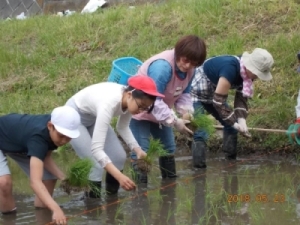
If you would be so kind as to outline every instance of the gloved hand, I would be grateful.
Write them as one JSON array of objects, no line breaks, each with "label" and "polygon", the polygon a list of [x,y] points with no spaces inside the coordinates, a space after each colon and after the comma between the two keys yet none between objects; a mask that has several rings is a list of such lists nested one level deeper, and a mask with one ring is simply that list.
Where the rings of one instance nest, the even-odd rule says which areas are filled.
[{"label": "gloved hand", "polygon": [[235,130],[236,129],[238,132],[242,132],[242,128],[240,126],[236,121],[233,126]]},{"label": "gloved hand", "polygon": [[193,134],[193,132],[184,125],[191,122],[188,120],[180,119],[176,119],[175,124],[174,122],[174,127],[180,132],[186,134]]},{"label": "gloved hand", "polygon": [[[243,136],[248,137],[249,137],[250,139],[251,135],[248,130],[248,127],[247,127],[245,119],[241,119],[243,120],[240,120],[240,123],[234,123],[233,127],[243,135]],[[239,119],[237,120],[239,121]]]},{"label": "gloved hand", "polygon": [[243,118],[238,118],[238,123],[240,126],[242,134],[243,133],[248,133],[248,128],[246,122],[247,121]]}]

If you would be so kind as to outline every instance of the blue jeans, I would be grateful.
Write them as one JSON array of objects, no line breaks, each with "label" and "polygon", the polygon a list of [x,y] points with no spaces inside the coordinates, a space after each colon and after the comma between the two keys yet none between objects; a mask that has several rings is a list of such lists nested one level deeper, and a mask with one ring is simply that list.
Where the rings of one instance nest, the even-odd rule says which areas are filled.
[{"label": "blue jeans", "polygon": [[[162,124],[161,129],[159,125],[159,124],[150,121],[144,120],[139,120],[131,119],[130,126],[130,128],[134,136],[138,143],[145,152],[147,152],[149,148],[150,137],[151,135],[154,139],[158,139],[162,143],[163,147],[168,153],[173,154],[174,154],[176,147],[175,140],[172,128],[171,127],[163,126]],[[134,151],[130,154],[132,159],[136,159],[136,155]]]},{"label": "blue jeans", "polygon": [[[209,114],[210,114],[224,126],[223,131],[230,134],[236,134],[238,131],[231,126],[224,122],[219,114],[212,104],[203,103],[199,102],[194,102],[193,106],[194,106],[195,113],[201,113],[203,114],[205,109]],[[194,134],[194,141],[205,141],[208,139],[208,135],[207,132],[202,129],[198,129]],[[228,107],[229,107],[227,104],[225,105]]]}]

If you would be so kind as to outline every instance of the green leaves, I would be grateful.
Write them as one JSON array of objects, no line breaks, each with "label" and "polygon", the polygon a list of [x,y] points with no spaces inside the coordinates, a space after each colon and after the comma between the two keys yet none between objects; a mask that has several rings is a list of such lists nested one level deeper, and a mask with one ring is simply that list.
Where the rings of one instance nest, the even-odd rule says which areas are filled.
[{"label": "green leaves", "polygon": [[191,121],[189,125],[190,128],[194,131],[198,129],[201,129],[207,132],[209,136],[210,135],[215,131],[215,130],[213,126],[214,125],[214,121],[206,115],[202,113],[201,114],[201,110],[197,110],[194,115],[194,117]]},{"label": "green leaves", "polygon": [[93,163],[90,159],[86,158],[84,159],[80,159],[71,165],[67,173],[67,176],[68,182],[70,186],[81,187],[85,187],[89,186],[89,174],[91,169],[93,165]]}]

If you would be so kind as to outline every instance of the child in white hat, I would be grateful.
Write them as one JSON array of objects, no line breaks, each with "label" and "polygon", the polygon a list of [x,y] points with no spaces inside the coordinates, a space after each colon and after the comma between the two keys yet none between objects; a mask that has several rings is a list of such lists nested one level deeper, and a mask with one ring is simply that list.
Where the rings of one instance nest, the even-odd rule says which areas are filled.
[{"label": "child in white hat", "polygon": [[[193,100],[195,111],[200,111],[204,109],[211,114],[224,126],[223,145],[223,149],[226,159],[236,159],[237,149],[237,131],[249,137],[246,121],[248,113],[248,107],[247,100],[253,96],[253,81],[258,79],[265,81],[271,80],[272,76],[270,72],[272,66],[274,62],[272,55],[267,50],[260,48],[255,48],[252,53],[244,52],[242,56],[226,55],[218,56],[207,59],[202,66],[198,67],[192,83],[192,88],[191,93]],[[205,161],[207,133],[199,129],[194,135],[194,141],[192,147],[193,161],[195,167],[202,168],[206,167]],[[227,104],[228,93],[231,88],[236,90],[234,102],[234,109],[229,108]]]},{"label": "child in white hat", "polygon": [[126,158],[126,153],[114,130],[110,125],[113,117],[117,117],[118,119],[116,130],[131,150],[135,152],[140,159],[147,155],[140,147],[129,128],[129,124],[131,119],[132,114],[137,114],[143,112],[151,112],[154,107],[154,102],[157,97],[165,97],[159,93],[153,80],[149,77],[141,75],[132,76],[128,81],[128,87],[116,83],[104,82],[89,86],[80,91],[70,98],[66,104],[72,107],[79,112],[81,120],[80,130],[81,136],[77,139],[71,140],[71,144],[79,157],[93,159],[94,165],[89,176],[90,181],[94,184],[95,189],[86,194],[87,197],[94,198],[99,198],[99,188],[101,188],[102,176],[105,169],[107,171],[105,181],[107,194],[116,194],[120,186],[127,191],[135,189],[135,183],[122,173]]},{"label": "child in white hat", "polygon": [[56,165],[51,156],[52,151],[58,147],[67,144],[73,138],[77,138],[80,134],[78,129],[80,122],[79,114],[72,108],[68,106],[62,106],[54,109],[51,114],[39,115],[17,114],[10,114],[0,117],[0,208],[2,214],[10,214],[16,212],[16,207],[12,192],[12,181],[9,168],[7,162],[7,156],[13,159],[30,178],[31,186],[36,195],[36,198],[34,203],[35,207],[48,207],[53,213],[53,221],[57,224],[66,224],[66,218],[60,206],[53,200],[52,195],[57,179],[61,180],[65,180],[65,175]]}]

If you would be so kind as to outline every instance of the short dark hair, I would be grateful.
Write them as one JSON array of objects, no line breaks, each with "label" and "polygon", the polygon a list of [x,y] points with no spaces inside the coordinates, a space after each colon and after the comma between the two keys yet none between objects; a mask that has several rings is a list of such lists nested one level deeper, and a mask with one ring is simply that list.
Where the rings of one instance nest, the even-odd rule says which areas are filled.
[{"label": "short dark hair", "polygon": [[[133,98],[140,99],[148,98],[149,99],[154,101],[156,100],[156,96],[150,95],[146,93],[141,90],[136,89],[130,86],[127,86],[124,91],[126,92],[133,91],[132,94]],[[153,105],[149,108],[150,109],[146,112],[151,113],[154,107],[154,102]]]},{"label": "short dark hair", "polygon": [[183,37],[176,43],[175,48],[175,54],[176,60],[178,60],[182,57],[186,57],[187,59],[191,61],[197,66],[201,66],[205,60],[207,55],[205,42],[199,37],[195,35],[188,35]]}]

